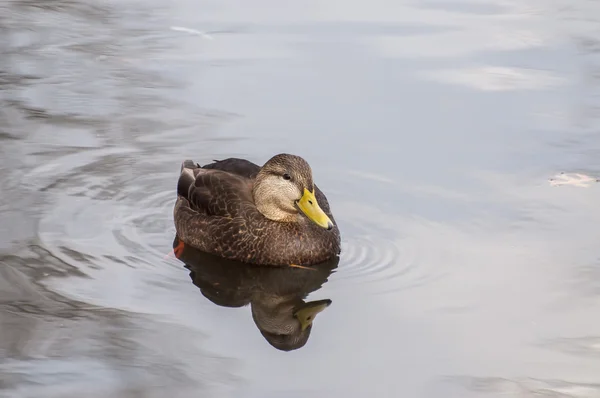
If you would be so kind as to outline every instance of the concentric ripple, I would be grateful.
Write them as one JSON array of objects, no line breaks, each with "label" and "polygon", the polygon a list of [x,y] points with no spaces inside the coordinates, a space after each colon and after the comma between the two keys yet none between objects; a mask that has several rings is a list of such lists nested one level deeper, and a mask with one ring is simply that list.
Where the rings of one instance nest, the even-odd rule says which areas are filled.
[{"label": "concentric ripple", "polygon": [[366,223],[350,219],[349,226],[346,222],[344,226],[346,229],[342,245],[341,261],[337,272],[332,279],[332,287],[346,289],[352,286],[361,286],[361,291],[371,294],[391,293],[416,287],[435,279],[441,275],[429,268],[425,252],[417,239],[401,235],[397,232],[383,230],[376,225]]},{"label": "concentric ripple", "polygon": [[[391,293],[417,287],[441,277],[441,267],[435,267],[442,259],[430,257],[435,255],[428,247],[432,236],[435,236],[434,226],[409,214],[396,214],[397,208],[391,205],[389,209],[370,208],[364,204],[368,201],[357,202],[336,200],[334,211],[342,233],[342,247],[341,260],[337,271],[331,279],[331,287],[337,289],[360,286],[361,293],[378,294]],[[350,176],[354,181],[357,177],[369,179],[372,187],[376,187],[378,196],[383,197],[393,197],[398,194],[394,182],[382,176],[365,173],[352,172]]]},{"label": "concentric ripple", "polygon": [[[39,236],[44,246],[59,259],[76,266],[93,280],[115,280],[130,284],[145,273],[152,284],[164,284],[165,280],[181,277],[179,261],[163,261],[170,251],[175,230],[173,222],[173,207],[176,199],[175,188],[176,174],[171,171],[172,167],[158,164],[138,167],[146,172],[133,171],[131,156],[104,152],[89,158],[93,163],[72,162],[72,169],[61,162],[61,172],[36,170],[35,175],[44,181],[45,192],[52,192],[52,211],[45,214],[40,223]],[[430,267],[441,259],[430,259],[431,251],[423,246],[431,232],[427,224],[411,218],[377,209],[367,209],[357,203],[336,201],[335,213],[343,235],[341,261],[338,270],[331,279],[331,288],[346,290],[360,285],[362,293],[376,294],[389,293],[412,288],[426,283],[439,276],[439,268]],[[99,289],[90,287],[90,291],[79,295],[86,296],[97,294]],[[78,284],[78,289],[83,289],[84,284]],[[72,155],[68,155],[65,160],[71,160]],[[117,306],[116,298],[110,299]]]},{"label": "concentric ripple", "polygon": [[343,268],[338,279],[347,281],[359,279],[361,283],[368,282],[372,283],[393,280],[409,273],[414,265],[415,256],[414,247],[408,246],[402,247],[399,242],[395,242],[390,240],[385,240],[385,238],[367,234],[359,234],[351,237],[345,241],[344,251],[341,256]]},{"label": "concentric ripple", "polygon": [[148,306],[150,296],[168,295],[183,276],[180,265],[163,259],[170,251],[175,230],[172,217],[172,209],[175,202],[174,184],[178,173],[165,172],[169,167],[161,169],[158,163],[144,173],[132,169],[132,156],[115,156],[104,154],[86,164],[74,163],[71,169],[62,161],[60,173],[46,173],[42,170],[36,171],[36,176],[44,181],[46,189],[43,194],[52,199],[47,204],[51,210],[44,213],[38,227],[38,236],[41,243],[53,256],[77,268],[90,278],[79,279],[74,283],[65,284],[58,281],[49,281],[54,290],[77,299],[105,306],[141,312],[158,310],[163,304]]},{"label": "concentric ripple", "polygon": [[[135,206],[130,213],[122,216],[120,227],[113,230],[114,237],[121,245],[127,247],[139,256],[155,264],[157,260],[161,260],[169,251],[175,231],[172,215],[176,197],[174,189],[160,191],[156,193],[145,195],[137,201]],[[157,186],[157,182],[175,181],[175,176],[170,174],[161,176],[152,175],[139,183],[148,186]]]},{"label": "concentric ripple", "polygon": [[[79,181],[59,175],[51,185],[56,202],[52,204],[53,211],[43,218],[40,227],[40,239],[49,247],[56,246],[65,249],[60,251],[80,252],[79,258],[95,259],[96,266],[101,266],[99,259],[108,257],[111,262],[117,259],[132,266],[143,263],[154,264],[166,254],[165,249],[169,247],[168,243],[173,234],[172,209],[175,199],[173,190],[166,189],[173,179],[172,175],[166,173],[142,175],[136,178],[129,177],[124,173],[117,172],[113,174],[101,175],[90,173]],[[78,174],[80,170],[75,169],[65,174]],[[156,192],[147,192],[155,187]],[[117,162],[116,169],[120,168]]]}]

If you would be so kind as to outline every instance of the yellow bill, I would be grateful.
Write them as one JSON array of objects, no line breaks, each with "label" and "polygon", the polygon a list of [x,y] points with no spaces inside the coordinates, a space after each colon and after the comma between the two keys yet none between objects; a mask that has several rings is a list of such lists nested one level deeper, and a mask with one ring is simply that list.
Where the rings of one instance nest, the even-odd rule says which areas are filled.
[{"label": "yellow bill", "polygon": [[333,229],[333,224],[329,217],[325,213],[320,207],[315,197],[314,192],[315,191],[311,192],[304,187],[304,192],[302,198],[298,202],[298,206],[303,213],[312,221],[318,225],[329,230]]},{"label": "yellow bill", "polygon": [[294,312],[294,316],[300,321],[302,331],[306,330],[312,323],[317,314],[321,312],[325,309],[333,302],[329,299],[307,302],[299,309]]}]

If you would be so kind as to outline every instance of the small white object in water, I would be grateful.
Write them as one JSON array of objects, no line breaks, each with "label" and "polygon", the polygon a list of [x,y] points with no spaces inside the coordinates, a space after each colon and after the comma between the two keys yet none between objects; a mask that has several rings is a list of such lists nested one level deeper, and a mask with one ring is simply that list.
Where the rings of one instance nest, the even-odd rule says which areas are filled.
[{"label": "small white object in water", "polygon": [[182,27],[172,26],[170,29],[174,31],[187,32],[185,33],[195,34],[203,37],[203,38],[212,40],[214,38],[213,37],[205,33],[195,29],[188,28]]},{"label": "small white object in water", "polygon": [[581,173],[566,173],[562,172],[554,177],[549,179],[550,185],[555,186],[569,185],[573,185],[579,187],[590,187],[594,183],[599,182],[600,180]]}]

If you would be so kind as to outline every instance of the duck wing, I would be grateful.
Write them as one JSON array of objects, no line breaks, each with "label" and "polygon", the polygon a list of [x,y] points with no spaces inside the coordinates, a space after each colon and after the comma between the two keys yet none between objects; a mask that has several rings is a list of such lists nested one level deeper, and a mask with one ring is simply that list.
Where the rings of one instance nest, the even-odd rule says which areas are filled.
[{"label": "duck wing", "polygon": [[207,169],[220,170],[246,178],[250,179],[254,179],[260,170],[260,166],[257,165],[245,159],[233,158],[230,158],[222,160],[214,160],[214,163],[209,164],[202,166],[203,169]]},{"label": "duck wing", "polygon": [[177,188],[178,194],[189,202],[190,207],[194,210],[207,216],[211,216],[231,218],[238,216],[242,204],[253,203],[249,180],[237,174],[224,170],[200,167],[192,161],[186,160],[182,166]]}]

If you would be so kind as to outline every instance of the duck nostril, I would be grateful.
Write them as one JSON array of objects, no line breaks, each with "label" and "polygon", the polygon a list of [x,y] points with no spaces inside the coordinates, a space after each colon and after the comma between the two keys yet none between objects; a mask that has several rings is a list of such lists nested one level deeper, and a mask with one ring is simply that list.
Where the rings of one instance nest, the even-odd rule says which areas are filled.
[{"label": "duck nostril", "polygon": [[310,199],[309,202],[308,200],[309,204],[313,205],[313,203]]}]

